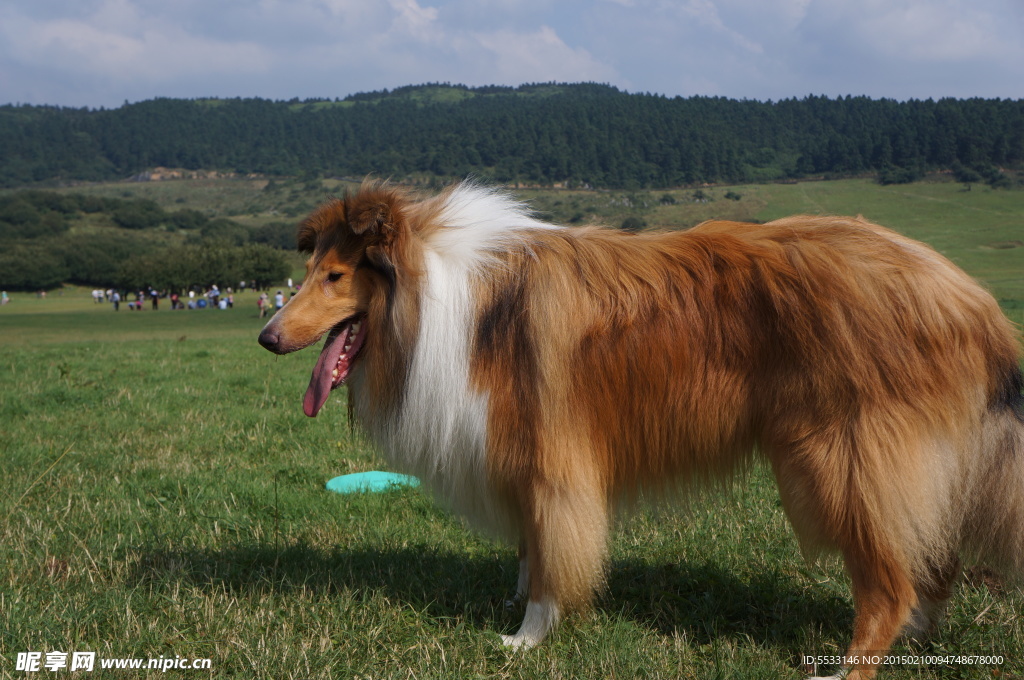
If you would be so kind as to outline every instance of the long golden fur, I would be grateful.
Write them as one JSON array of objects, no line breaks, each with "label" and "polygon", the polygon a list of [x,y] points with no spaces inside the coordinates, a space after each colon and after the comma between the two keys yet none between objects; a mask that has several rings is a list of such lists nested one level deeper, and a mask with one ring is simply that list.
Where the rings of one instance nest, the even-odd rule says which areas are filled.
[{"label": "long golden fur", "polygon": [[[529,600],[522,629],[504,640],[515,647],[537,644],[567,610],[586,606],[602,581],[609,523],[616,504],[635,495],[708,481],[729,474],[755,454],[768,458],[778,483],[783,505],[806,551],[838,550],[851,576],[856,616],[849,656],[886,650],[902,628],[932,627],[965,558],[1019,572],[1024,565],[1024,425],[1019,339],[991,296],[952,263],[924,245],[861,219],[799,216],[760,225],[710,221],[687,231],[631,234],[600,228],[561,228],[531,220],[523,207],[500,193],[463,183],[436,197],[420,198],[385,184],[369,184],[356,194],[320,207],[300,228],[300,247],[311,254],[303,290],[264,328],[259,342],[278,353],[300,349],[329,334],[306,396],[307,414],[317,415],[330,389],[347,380],[351,407],[396,467],[419,476],[440,499],[473,522],[519,541],[522,556],[519,588]],[[850,677],[872,678],[876,666],[860,658],[849,666]]]}]

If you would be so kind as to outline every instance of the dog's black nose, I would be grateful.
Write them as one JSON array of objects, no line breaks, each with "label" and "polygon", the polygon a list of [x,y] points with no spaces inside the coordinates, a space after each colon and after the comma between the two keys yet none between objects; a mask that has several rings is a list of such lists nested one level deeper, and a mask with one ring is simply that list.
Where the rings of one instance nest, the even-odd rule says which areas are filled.
[{"label": "dog's black nose", "polygon": [[265,348],[275,353],[279,353],[280,337],[276,331],[268,327],[263,329],[258,338],[258,342]]}]

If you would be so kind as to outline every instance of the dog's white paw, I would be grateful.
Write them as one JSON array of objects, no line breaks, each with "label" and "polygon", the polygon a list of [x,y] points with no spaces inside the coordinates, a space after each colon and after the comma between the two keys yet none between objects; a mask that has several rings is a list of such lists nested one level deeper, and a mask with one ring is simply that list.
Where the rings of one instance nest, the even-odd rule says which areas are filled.
[{"label": "dog's white paw", "polygon": [[515,635],[500,635],[501,639],[504,646],[508,647],[516,651],[525,651],[536,646],[540,641],[528,635],[524,635],[520,632]]},{"label": "dog's white paw", "polygon": [[554,601],[547,599],[540,602],[532,601],[528,602],[522,626],[518,632],[512,636],[501,635],[503,644],[517,650],[526,650],[538,645],[557,624],[560,617],[559,607]]}]

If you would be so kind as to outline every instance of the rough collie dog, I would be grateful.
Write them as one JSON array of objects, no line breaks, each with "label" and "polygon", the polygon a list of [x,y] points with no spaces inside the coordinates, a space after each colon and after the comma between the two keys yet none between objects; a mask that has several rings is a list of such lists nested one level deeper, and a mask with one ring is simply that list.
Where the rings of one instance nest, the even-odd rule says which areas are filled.
[{"label": "rough collie dog", "polygon": [[992,296],[931,248],[862,219],[798,216],[761,225],[714,221],[680,232],[631,234],[597,227],[563,228],[532,219],[524,206],[500,192],[465,183],[428,198],[382,183],[370,183],[354,194],[325,204],[300,225],[297,245],[310,255],[302,290],[266,325],[258,341],[276,354],[300,350],[327,336],[303,401],[306,415],[317,416],[332,391],[346,382],[352,411],[397,470],[416,475],[443,502],[478,526],[518,540],[521,552],[519,590],[528,600],[521,630],[503,640],[516,648],[538,644],[566,612],[587,605],[603,578],[610,517],[624,500],[728,475],[755,454],[770,461],[787,514],[806,551],[838,550],[851,578],[856,620],[844,675],[869,679],[877,669],[868,653],[883,653],[904,628],[926,630],[934,624],[966,557],[1015,572],[1024,566],[1024,428],[1019,341]]}]

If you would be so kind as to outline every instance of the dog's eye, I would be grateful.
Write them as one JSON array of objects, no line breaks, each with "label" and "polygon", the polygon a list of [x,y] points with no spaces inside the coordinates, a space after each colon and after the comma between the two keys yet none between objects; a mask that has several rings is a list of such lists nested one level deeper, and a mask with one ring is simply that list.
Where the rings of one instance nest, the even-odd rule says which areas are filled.
[{"label": "dog's eye", "polygon": [[330,283],[336,282],[343,276],[343,272],[332,272],[328,274],[327,279]]}]

